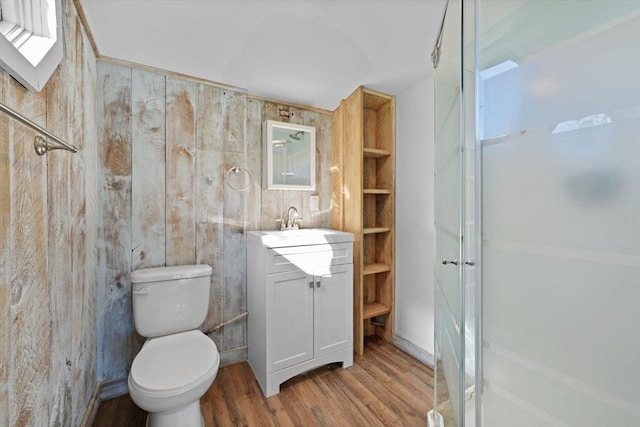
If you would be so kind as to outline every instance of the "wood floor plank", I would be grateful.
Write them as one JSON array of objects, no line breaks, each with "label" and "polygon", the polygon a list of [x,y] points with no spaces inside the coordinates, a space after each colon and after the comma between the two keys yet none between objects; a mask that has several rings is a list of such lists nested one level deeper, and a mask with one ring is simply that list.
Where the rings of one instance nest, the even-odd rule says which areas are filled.
[{"label": "wood floor plank", "polygon": [[[433,377],[433,372],[430,368],[422,369],[416,369],[419,367],[425,367],[421,363],[407,355],[398,349],[391,346],[382,347],[375,345],[371,345],[371,352],[375,357],[363,361],[363,364],[369,363],[372,370],[381,370],[394,381],[401,380],[402,384],[408,395],[413,397],[420,396],[422,391],[426,387],[433,389],[434,382]],[[378,378],[382,375],[377,371],[375,377]],[[372,359],[376,361],[376,364],[371,364]]]},{"label": "wood floor plank", "polygon": [[287,409],[283,403],[278,395],[273,396],[266,400],[266,403],[270,410],[277,426],[282,427],[295,427],[296,425],[291,418]]},{"label": "wood floor plank", "polygon": [[[402,421],[402,425],[415,425],[424,426],[424,415],[421,410],[416,408],[422,408],[425,403],[425,397],[415,396],[407,393],[403,390],[393,386],[393,383],[385,383],[377,382],[374,376],[363,370],[353,370],[352,373],[356,380],[360,382],[375,395],[379,397],[383,404],[396,413]],[[426,399],[426,402],[431,406],[431,399]]]},{"label": "wood floor plank", "polygon": [[[281,401],[294,425],[297,426],[312,426],[316,424],[312,413],[307,403],[300,399],[299,394],[294,387],[281,387],[281,391],[278,397]],[[274,398],[272,395],[269,400]]]},{"label": "wood floor plank", "polygon": [[306,408],[310,409],[323,403],[329,398],[333,397],[333,394],[322,390],[316,381],[314,381],[315,376],[303,375],[290,380],[290,384],[285,385],[292,387],[294,391],[299,397],[299,399]]},{"label": "wood floor plank", "polygon": [[233,395],[226,393],[232,391],[231,387],[225,388],[221,387],[221,384],[226,384],[229,380],[227,379],[229,370],[224,368],[219,370],[218,375],[213,385],[203,397],[200,403],[210,403],[213,417],[211,424],[206,425],[223,426],[232,426],[237,425],[237,421],[236,408],[233,404]]},{"label": "wood floor plank", "polygon": [[384,396],[376,396],[364,385],[356,380],[350,370],[342,370],[326,380],[331,387],[341,391],[343,401],[349,402],[349,406],[355,409],[350,411],[345,410],[345,415],[344,422],[339,425],[350,425],[356,421],[361,421],[370,426],[379,426],[383,427],[393,425],[398,419],[397,414],[384,405],[381,399]]},{"label": "wood floor plank", "polygon": [[117,414],[117,405],[120,400],[124,400],[125,396],[115,399],[111,399],[100,403],[99,411],[97,413],[93,423],[93,427],[112,427],[112,418],[114,414]]},{"label": "wood floor plank", "polygon": [[341,408],[334,410],[327,407],[333,406],[331,400],[320,405],[315,406],[311,409],[311,413],[314,419],[314,425],[329,426],[338,426],[345,425],[344,422],[341,422],[341,417],[334,416],[342,412]]},{"label": "wood floor plank", "polygon": [[207,425],[213,425],[214,422],[212,405],[210,401],[205,401],[201,402],[201,407],[202,415],[206,426]]},{"label": "wood floor plank", "polygon": [[[339,364],[328,365],[295,377],[281,385],[280,393],[269,398],[264,397],[247,362],[243,362],[221,368],[213,385],[201,399],[201,404],[205,425],[209,427],[288,427],[309,426],[332,427],[338,426],[365,427],[381,426],[416,427],[426,425],[426,415],[433,405],[433,372],[430,368],[388,343],[374,339],[366,344],[364,356],[355,356],[353,367],[342,369]],[[141,427],[145,425],[146,413],[135,406],[127,395],[101,403],[93,427],[128,426]]]}]

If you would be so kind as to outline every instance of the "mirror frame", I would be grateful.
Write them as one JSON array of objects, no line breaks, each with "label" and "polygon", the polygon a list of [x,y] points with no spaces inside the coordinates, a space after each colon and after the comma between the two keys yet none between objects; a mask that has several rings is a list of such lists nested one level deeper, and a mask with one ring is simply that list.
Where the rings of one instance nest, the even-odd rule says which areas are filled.
[{"label": "mirror frame", "polygon": [[[264,168],[264,178],[263,182],[266,189],[275,190],[290,190],[315,191],[316,187],[316,131],[315,127],[270,120],[266,120],[263,127],[264,139]],[[310,169],[309,173],[310,181],[310,185],[292,184],[278,184],[273,182],[273,142],[274,128],[282,129],[286,129],[292,133],[301,131],[310,133],[309,165]]]}]

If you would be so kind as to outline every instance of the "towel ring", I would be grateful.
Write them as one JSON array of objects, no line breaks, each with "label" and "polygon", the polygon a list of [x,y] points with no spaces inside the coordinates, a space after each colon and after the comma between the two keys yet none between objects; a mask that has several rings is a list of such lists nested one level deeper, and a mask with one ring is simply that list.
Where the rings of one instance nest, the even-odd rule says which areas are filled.
[{"label": "towel ring", "polygon": [[[225,182],[231,189],[235,191],[242,192],[247,191],[251,185],[251,181],[252,177],[248,169],[239,166],[234,164],[225,174]],[[232,185],[229,181],[229,177],[231,173],[238,174],[242,171],[247,175],[247,185],[243,187],[236,187]]]}]

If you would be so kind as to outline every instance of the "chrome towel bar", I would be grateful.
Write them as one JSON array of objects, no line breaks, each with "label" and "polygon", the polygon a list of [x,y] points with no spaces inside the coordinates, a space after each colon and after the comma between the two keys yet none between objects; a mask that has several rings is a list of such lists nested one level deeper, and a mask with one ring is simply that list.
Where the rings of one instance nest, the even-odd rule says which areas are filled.
[{"label": "chrome towel bar", "polygon": [[[39,135],[34,138],[34,147],[37,154],[42,155],[46,154],[49,150],[60,149],[64,149],[77,154],[78,150],[75,146],[67,143],[40,126],[4,104],[0,103],[0,110],[16,120],[40,133],[48,139],[46,139]],[[54,141],[59,145],[51,145],[50,140]]]}]

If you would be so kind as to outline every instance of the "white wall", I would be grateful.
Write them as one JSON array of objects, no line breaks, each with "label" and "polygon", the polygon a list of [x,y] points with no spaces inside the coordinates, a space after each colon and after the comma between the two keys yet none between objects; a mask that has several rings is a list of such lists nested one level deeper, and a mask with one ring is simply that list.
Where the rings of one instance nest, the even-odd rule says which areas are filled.
[{"label": "white wall", "polygon": [[433,146],[434,130],[433,105],[434,101],[433,80],[433,73],[430,67],[428,75],[396,96],[396,283],[395,332],[397,344],[421,360],[433,364],[434,344],[434,165],[434,153]]}]

